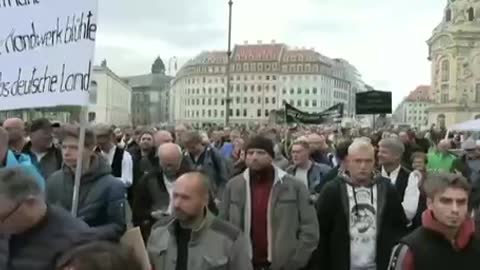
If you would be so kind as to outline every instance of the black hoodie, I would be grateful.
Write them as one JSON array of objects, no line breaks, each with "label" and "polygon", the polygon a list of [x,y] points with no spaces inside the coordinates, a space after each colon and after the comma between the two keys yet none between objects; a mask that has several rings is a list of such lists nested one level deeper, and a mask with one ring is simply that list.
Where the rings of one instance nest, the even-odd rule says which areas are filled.
[{"label": "black hoodie", "polygon": [[[126,203],[126,188],[124,183],[112,176],[110,166],[97,154],[92,157],[90,168],[82,175],[79,196],[78,217],[85,221],[89,226],[96,229],[103,239],[108,240],[119,240],[126,229],[125,207]],[[47,199],[50,204],[58,205],[69,211],[71,210],[74,185],[74,178],[75,172],[65,166],[62,169],[54,173],[47,181]]]}]

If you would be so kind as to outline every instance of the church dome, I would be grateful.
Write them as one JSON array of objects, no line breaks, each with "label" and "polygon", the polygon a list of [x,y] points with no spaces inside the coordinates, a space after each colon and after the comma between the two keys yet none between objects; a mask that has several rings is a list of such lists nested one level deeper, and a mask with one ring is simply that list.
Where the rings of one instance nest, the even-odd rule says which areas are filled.
[{"label": "church dome", "polygon": [[158,56],[152,65],[151,72],[154,74],[165,74],[165,66],[163,60],[159,57]]}]

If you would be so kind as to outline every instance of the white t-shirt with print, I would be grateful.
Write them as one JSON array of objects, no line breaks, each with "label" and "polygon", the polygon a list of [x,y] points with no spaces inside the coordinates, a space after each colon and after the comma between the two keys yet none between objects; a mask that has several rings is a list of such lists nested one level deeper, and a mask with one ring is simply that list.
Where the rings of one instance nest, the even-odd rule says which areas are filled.
[{"label": "white t-shirt with print", "polygon": [[[377,190],[376,186],[368,187],[353,187],[347,184],[347,189],[349,202],[350,228],[350,251],[351,270],[376,270],[376,251],[377,229]],[[356,195],[356,200],[354,199],[354,195]]]}]

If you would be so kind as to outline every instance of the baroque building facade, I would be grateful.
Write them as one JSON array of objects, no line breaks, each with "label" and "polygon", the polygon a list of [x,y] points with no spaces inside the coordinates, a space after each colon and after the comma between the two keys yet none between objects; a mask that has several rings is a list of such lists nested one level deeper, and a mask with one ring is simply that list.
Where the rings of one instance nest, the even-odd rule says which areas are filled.
[{"label": "baroque building facade", "polygon": [[[236,45],[233,50],[230,69],[230,121],[232,125],[247,124],[258,124],[268,122],[271,113],[283,108],[283,103],[288,103],[304,111],[311,112],[319,112],[339,103],[345,103],[345,116],[350,116],[354,113],[353,84],[357,89],[361,81],[359,74],[349,74],[349,72],[357,72],[355,68],[344,59],[332,59],[324,56],[312,49],[298,48],[290,48],[284,44],[273,41],[268,44],[264,44],[260,41],[255,44],[248,44]],[[176,123],[184,123],[196,125],[221,125],[225,122],[226,111],[227,55],[225,51],[210,51],[201,53],[193,59],[187,62],[178,72],[171,85],[171,107]],[[359,79],[353,83],[350,78]]]},{"label": "baroque building facade", "polygon": [[429,59],[431,63],[431,99],[433,103],[428,110],[429,125],[434,124],[438,127],[442,126],[447,127],[453,124],[472,119],[480,118],[480,0],[448,0],[444,12],[442,22],[434,29],[431,37],[427,42],[429,49]]}]

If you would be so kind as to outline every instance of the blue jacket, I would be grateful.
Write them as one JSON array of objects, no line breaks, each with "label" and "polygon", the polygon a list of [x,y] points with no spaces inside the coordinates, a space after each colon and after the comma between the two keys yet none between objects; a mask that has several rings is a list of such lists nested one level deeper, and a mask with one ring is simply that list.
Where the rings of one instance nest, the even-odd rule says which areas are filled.
[{"label": "blue jacket", "polygon": [[45,181],[34,165],[33,165],[29,156],[24,154],[21,154],[16,157],[14,153],[10,150],[8,150],[6,157],[6,164],[5,168],[10,168],[21,167],[25,173],[29,175],[34,177],[38,182],[42,190],[45,190]]}]

